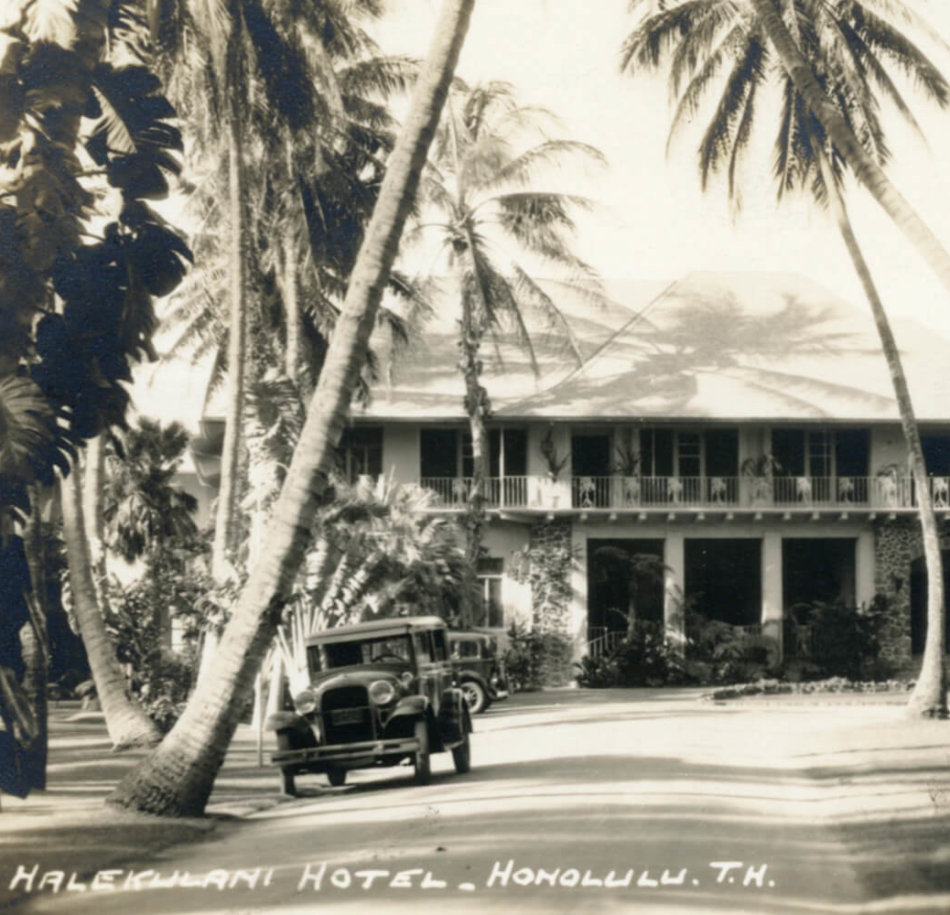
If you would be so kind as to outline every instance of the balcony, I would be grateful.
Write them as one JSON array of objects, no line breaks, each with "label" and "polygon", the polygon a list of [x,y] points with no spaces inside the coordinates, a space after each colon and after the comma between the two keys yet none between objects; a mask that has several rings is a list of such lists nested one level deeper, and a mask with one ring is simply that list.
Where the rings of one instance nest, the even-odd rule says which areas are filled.
[{"label": "balcony", "polygon": [[[915,509],[917,504],[912,479],[893,476],[863,477],[828,477],[796,476],[765,478],[730,476],[683,477],[627,477],[614,476],[579,476],[555,482],[540,476],[491,477],[485,479],[485,506],[489,509],[522,509],[540,511],[602,511],[673,512],[679,510],[712,511],[779,511],[783,513],[829,511],[889,512]],[[438,508],[462,509],[467,502],[472,486],[472,478],[429,478],[420,479],[420,485],[436,494]],[[936,510],[950,511],[950,477],[931,477],[930,483],[932,497]]]},{"label": "balcony", "polygon": [[[528,476],[510,476],[508,477],[490,477],[484,479],[484,494],[485,506],[489,508],[524,507],[528,505]],[[420,486],[435,493],[439,507],[462,507],[467,503],[473,482],[471,477],[450,478],[440,477],[422,477],[420,481]]]}]

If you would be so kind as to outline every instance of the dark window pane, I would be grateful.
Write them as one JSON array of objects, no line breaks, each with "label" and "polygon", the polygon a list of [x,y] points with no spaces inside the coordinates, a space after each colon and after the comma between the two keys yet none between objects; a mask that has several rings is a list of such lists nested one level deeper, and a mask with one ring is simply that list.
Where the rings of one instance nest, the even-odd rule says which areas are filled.
[{"label": "dark window pane", "polygon": [[610,476],[610,440],[608,435],[574,435],[572,439],[571,453],[572,457],[572,472],[574,476]]},{"label": "dark window pane", "polygon": [[525,429],[504,429],[504,459],[506,476],[525,476],[527,472],[527,434]]},{"label": "dark window pane", "polygon": [[423,429],[420,433],[420,462],[421,470],[420,475],[425,478],[453,478],[457,476],[457,434],[455,430],[439,429]]},{"label": "dark window pane", "polygon": [[869,431],[865,429],[843,429],[836,432],[836,469],[838,477],[863,477],[869,475]]},{"label": "dark window pane", "polygon": [[805,476],[805,435],[803,430],[797,429],[776,428],[772,430],[772,453],[779,466],[778,474],[789,476]]},{"label": "dark window pane", "polygon": [[941,435],[921,435],[921,441],[927,469],[930,474],[940,476],[950,476],[950,437]]},{"label": "dark window pane", "polygon": [[706,460],[706,472],[709,477],[734,477],[738,475],[738,429],[712,429],[705,432]]}]

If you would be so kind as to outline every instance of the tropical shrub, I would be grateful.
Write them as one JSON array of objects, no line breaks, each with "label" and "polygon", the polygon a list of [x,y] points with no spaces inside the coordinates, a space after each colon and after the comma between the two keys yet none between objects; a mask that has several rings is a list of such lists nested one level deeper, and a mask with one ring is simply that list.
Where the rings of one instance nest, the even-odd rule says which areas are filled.
[{"label": "tropical shrub", "polygon": [[586,657],[576,664],[578,685],[586,687],[652,687],[685,682],[686,672],[679,648],[667,635],[662,623],[647,621],[635,621],[624,638],[615,648],[596,659]]},{"label": "tropical shrub", "polygon": [[[193,684],[198,634],[203,622],[199,610],[201,597],[208,591],[208,582],[204,574],[190,569],[172,569],[166,567],[153,570],[139,581],[124,587],[113,581],[109,583],[106,607],[106,621],[119,661],[124,665],[131,691],[146,712],[163,731],[169,730],[183,709]],[[175,652],[166,651],[166,626],[170,611],[177,622],[181,640]]]},{"label": "tropical shrub", "polygon": [[697,613],[687,611],[686,616],[687,646],[686,651],[686,673],[692,681],[702,684],[726,684],[760,679],[777,674],[779,649],[775,639],[761,635],[750,635],[741,628],[720,620],[710,620]]},{"label": "tropical shrub", "polygon": [[885,680],[894,672],[888,663],[880,657],[881,647],[880,635],[887,618],[889,599],[883,595],[876,595],[868,605],[861,607],[848,606],[841,603],[816,602],[811,604],[806,617],[808,626],[811,631],[810,650],[805,658],[815,678],[843,677],[849,680]]},{"label": "tropical shrub", "polygon": [[567,637],[557,633],[530,630],[522,624],[515,623],[508,630],[508,647],[505,657],[510,685],[513,691],[529,691],[547,687],[567,685],[571,666],[572,644]]}]

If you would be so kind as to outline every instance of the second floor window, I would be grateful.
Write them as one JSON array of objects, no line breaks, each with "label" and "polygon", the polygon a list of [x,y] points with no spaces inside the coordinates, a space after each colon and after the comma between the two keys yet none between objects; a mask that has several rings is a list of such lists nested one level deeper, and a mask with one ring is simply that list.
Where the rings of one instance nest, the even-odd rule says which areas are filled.
[{"label": "second floor window", "polygon": [[700,431],[661,429],[643,429],[640,433],[640,475],[647,477],[735,477],[738,473],[738,430],[725,428]]},{"label": "second floor window", "polygon": [[785,476],[822,478],[841,477],[866,477],[869,472],[869,434],[867,429],[811,429],[777,428],[772,430],[772,453],[780,468],[779,474]]},{"label": "second floor window", "polygon": [[[420,433],[420,476],[424,478],[444,478],[471,477],[473,472],[472,443],[470,432],[457,429],[422,429]],[[489,477],[503,477],[524,476],[527,472],[527,433],[522,428],[488,429],[488,465],[487,472]]]},{"label": "second floor window", "polygon": [[367,475],[378,478],[382,473],[382,427],[355,426],[346,429],[341,439],[339,451],[341,473],[350,483],[354,483],[360,476]]}]

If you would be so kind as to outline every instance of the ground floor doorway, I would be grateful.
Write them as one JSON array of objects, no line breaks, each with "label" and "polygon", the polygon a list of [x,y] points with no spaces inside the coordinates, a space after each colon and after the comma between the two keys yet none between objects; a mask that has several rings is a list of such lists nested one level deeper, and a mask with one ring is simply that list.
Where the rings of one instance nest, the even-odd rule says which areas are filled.
[{"label": "ground floor doorway", "polygon": [[626,631],[631,616],[636,619],[661,622],[663,618],[663,595],[664,591],[663,570],[664,541],[660,539],[590,539],[587,544],[588,582],[588,618],[589,640],[610,632]]},{"label": "ground floor doorway", "polygon": [[753,625],[761,622],[762,590],[761,540],[757,539],[686,539],[684,545],[684,587],[687,606],[707,619],[723,621],[735,625]]},{"label": "ground floor doorway", "polygon": [[[786,617],[807,615],[807,608],[815,603],[840,604],[854,607],[856,603],[856,540],[852,538],[786,538],[782,540],[783,604]],[[804,617],[797,622],[806,623]]]},{"label": "ground floor doorway", "polygon": [[[910,581],[911,625],[911,654],[918,655],[923,653],[927,629],[927,609],[928,585],[924,558],[920,557],[912,562]],[[946,610],[948,596],[950,596],[950,579],[947,574],[950,567],[950,550],[941,552],[942,560],[945,598],[944,605]],[[950,644],[950,620],[945,615],[945,646]]]}]

